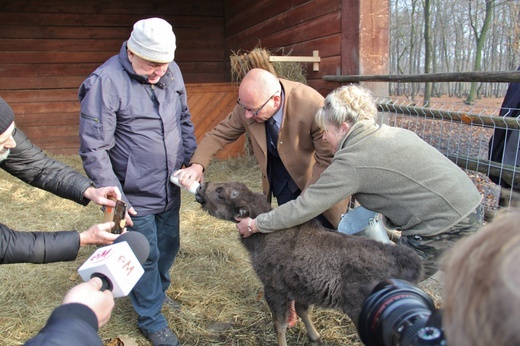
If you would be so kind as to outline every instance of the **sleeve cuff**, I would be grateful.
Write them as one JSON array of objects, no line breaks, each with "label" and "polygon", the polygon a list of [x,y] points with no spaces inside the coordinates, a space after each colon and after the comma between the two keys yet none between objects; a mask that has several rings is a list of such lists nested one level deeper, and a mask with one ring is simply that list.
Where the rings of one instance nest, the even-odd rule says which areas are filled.
[{"label": "sleeve cuff", "polygon": [[97,332],[98,330],[98,322],[97,317],[92,309],[87,306],[83,304],[77,303],[71,303],[62,305],[55,309],[49,318],[49,321],[56,319],[63,319],[61,318],[70,319],[78,319],[82,320],[87,323]]}]

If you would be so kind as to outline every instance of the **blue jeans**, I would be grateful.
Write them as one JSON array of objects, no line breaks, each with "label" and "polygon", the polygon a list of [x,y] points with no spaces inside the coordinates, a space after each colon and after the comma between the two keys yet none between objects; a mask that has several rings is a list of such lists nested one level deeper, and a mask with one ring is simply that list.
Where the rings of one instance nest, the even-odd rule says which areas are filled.
[{"label": "blue jeans", "polygon": [[150,246],[150,252],[149,257],[143,265],[144,273],[130,294],[131,299],[134,309],[138,316],[138,327],[152,333],[168,327],[166,319],[161,312],[163,301],[165,297],[165,292],[168,288],[170,284],[170,278],[169,271],[174,261],[180,246],[179,223],[179,212],[180,206],[155,215],[137,216],[132,218],[134,225],[128,228],[129,231],[136,231],[145,235],[149,242]]}]

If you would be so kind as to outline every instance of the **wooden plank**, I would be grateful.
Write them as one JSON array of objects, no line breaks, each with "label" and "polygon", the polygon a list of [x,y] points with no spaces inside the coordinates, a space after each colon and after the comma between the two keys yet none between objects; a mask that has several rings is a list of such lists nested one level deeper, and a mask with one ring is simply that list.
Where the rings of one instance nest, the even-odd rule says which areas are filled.
[{"label": "wooden plank", "polygon": [[318,50],[321,59],[334,56],[340,56],[338,49],[341,41],[341,33],[336,33],[334,34],[321,37],[311,40],[305,41],[290,45],[284,43],[283,46],[270,47],[269,50],[273,55],[281,55],[285,54],[296,55],[310,55],[314,50]]},{"label": "wooden plank", "polygon": [[23,77],[14,79],[12,78],[0,78],[0,90],[5,89],[11,89],[15,90],[28,89],[26,90],[35,89],[43,89],[78,88],[81,84],[85,78],[85,76],[74,76],[70,77],[66,76],[61,76],[57,77]]},{"label": "wooden plank", "polygon": [[[126,27],[131,30],[132,24],[143,18],[143,14],[99,14],[86,16],[84,13],[77,14],[67,13],[17,13],[15,17],[13,13],[5,12],[0,12],[0,22],[4,25],[12,25],[16,26],[21,24],[26,25],[64,27],[88,27],[97,26],[120,27]],[[175,27],[198,27],[211,26],[220,27],[222,24],[222,17],[188,15],[160,15]]]},{"label": "wooden plank", "polygon": [[410,82],[472,82],[476,81],[483,82],[504,82],[508,83],[515,82],[520,82],[520,71],[501,71],[487,72],[480,71],[476,72],[441,73],[406,75],[330,75],[324,75],[322,79],[329,81],[334,81],[344,83],[348,82],[375,81]]},{"label": "wooden plank", "polygon": [[84,39],[92,39],[107,38],[120,39],[121,43],[129,37],[132,30],[132,24],[130,23],[121,27],[109,27],[103,26],[91,27],[87,26],[83,27],[67,27],[28,25],[22,22],[18,22],[20,23],[7,25],[3,23],[0,26],[0,38],[23,39],[75,39],[79,40]]},{"label": "wooden plank", "polygon": [[295,27],[311,21],[317,20],[321,17],[334,12],[339,12],[340,7],[336,1],[324,0],[316,0],[305,3],[304,5],[293,8],[288,4],[285,10],[279,8],[279,6],[270,6],[268,10],[256,12],[243,18],[239,24],[233,25],[227,22],[225,27],[228,34],[228,38],[232,40],[234,36],[238,35],[242,36],[246,35],[256,40],[275,33],[287,30],[289,28]]},{"label": "wooden plank", "polygon": [[188,74],[199,73],[203,71],[208,74],[219,74],[225,76],[226,72],[222,63],[220,62],[179,62],[178,63],[181,70],[184,75]]},{"label": "wooden plank", "polygon": [[146,1],[69,1],[23,1],[1,0],[0,7],[4,12],[55,13],[88,13],[105,14],[114,13],[118,14],[123,13],[150,13],[181,14],[204,15],[217,15],[222,16],[223,8],[223,0],[198,0],[197,2],[183,1],[166,2],[161,0],[155,1],[150,0]]},{"label": "wooden plank", "polygon": [[211,83],[217,83],[222,81],[223,79],[223,75],[219,74],[217,74],[209,75],[202,72],[199,74],[191,74],[187,75],[187,74],[184,75],[184,79],[186,83],[202,83],[206,82]]},{"label": "wooden plank", "polygon": [[231,83],[227,82],[225,83],[186,83],[186,87],[188,94],[195,93],[201,93],[213,91],[215,90],[220,91],[232,92],[236,89],[234,85]]},{"label": "wooden plank", "polygon": [[239,44],[246,49],[250,50],[255,47],[258,43],[257,37],[262,37],[261,47],[278,47],[282,45],[289,46],[301,42],[309,41],[321,37],[336,34],[341,32],[340,21],[341,17],[339,12],[332,12],[313,20],[287,28],[282,31],[278,31],[271,34],[263,31],[264,26],[258,26],[245,31],[238,35],[231,37],[226,40],[226,45],[231,46],[235,46]]},{"label": "wooden plank", "polygon": [[[24,114],[15,110],[15,118],[17,126],[24,129],[30,127],[43,127],[50,128],[66,126],[73,126],[77,130],[79,123],[79,102],[77,102],[76,111],[68,113],[59,112],[50,114],[49,113],[41,114]],[[47,133],[50,133],[54,136],[54,129]]]},{"label": "wooden plank", "polygon": [[345,74],[358,74],[360,66],[359,67],[360,33],[360,7],[359,0],[342,0],[341,21],[341,27],[342,37],[341,48],[342,56],[340,67],[340,73]]},{"label": "wooden plank", "polygon": [[[268,8],[275,6],[280,6],[280,9],[284,8],[285,0],[277,1],[275,5],[273,0],[242,1],[244,0],[227,0],[226,2],[225,11],[226,25],[236,25],[235,23],[240,20],[244,17],[249,16],[253,13],[260,13],[261,15],[263,9]],[[254,22],[250,22],[250,25],[255,25],[257,18],[252,18]]]},{"label": "wooden plank", "polygon": [[28,90],[25,89],[21,90],[0,90],[0,96],[4,98],[8,103],[16,103],[21,102],[25,103],[30,102],[34,102],[69,101],[78,101],[78,88],[71,88],[69,89],[50,89]]},{"label": "wooden plank", "polygon": [[[60,64],[71,63],[75,64],[82,63],[102,63],[112,56],[119,52],[119,47],[116,51],[76,52],[50,51],[38,52],[25,51],[19,52],[0,52],[0,64],[28,64],[49,63]],[[175,56],[175,61],[207,61],[208,57],[213,61],[222,61],[226,58],[222,49],[186,49],[176,51]]]},{"label": "wooden plank", "polygon": [[77,99],[75,100],[67,101],[63,101],[43,102],[39,100],[38,101],[13,103],[11,105],[16,114],[24,114],[28,115],[35,114],[46,114],[51,115],[60,113],[65,112],[74,112],[79,115],[79,100]]},{"label": "wooden plank", "polygon": [[[103,26],[82,28],[76,27],[52,27],[30,26],[12,26],[0,25],[0,45],[2,49],[15,50],[44,50],[83,51],[110,50],[118,51],[122,43],[128,39],[132,30],[131,24],[122,28],[107,27]],[[174,32],[177,37],[177,43],[182,45],[185,40],[185,46],[191,48],[200,47],[201,43],[205,47],[222,48],[222,44],[224,39],[224,30],[222,26],[190,27],[178,27],[174,28]],[[191,42],[194,40],[200,40],[197,42]]]},{"label": "wooden plank", "polygon": [[70,76],[82,76],[86,77],[100,65],[99,63],[80,63],[58,64],[49,63],[33,64],[28,68],[27,64],[16,63],[14,64],[1,64],[1,78],[15,78],[35,76],[42,77],[49,77],[61,75]]},{"label": "wooden plank", "polygon": [[115,52],[119,51],[123,41],[119,39],[110,38],[108,39],[88,39],[78,40],[77,38],[71,39],[31,39],[0,39],[0,51],[14,51],[43,52],[47,51],[66,52],[105,51],[111,51]]},{"label": "wooden plank", "polygon": [[71,139],[76,138],[78,141],[78,125],[47,126],[40,125],[36,126],[23,127],[23,130],[28,136],[32,140],[36,140],[43,145],[43,143],[60,143],[59,137],[67,137]]}]

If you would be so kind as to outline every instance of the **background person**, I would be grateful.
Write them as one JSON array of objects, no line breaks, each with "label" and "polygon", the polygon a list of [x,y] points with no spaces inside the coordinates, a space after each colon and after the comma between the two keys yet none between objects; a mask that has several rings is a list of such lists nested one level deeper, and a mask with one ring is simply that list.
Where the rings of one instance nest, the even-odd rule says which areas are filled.
[{"label": "background person", "polygon": [[377,107],[369,91],[357,85],[339,87],[328,95],[324,105],[316,115],[316,121],[324,130],[324,137],[336,151],[333,162],[321,175],[317,182],[309,187],[296,199],[259,216],[254,220],[247,218],[241,220],[236,226],[245,238],[251,234],[247,226],[254,232],[268,233],[295,226],[311,219],[339,201],[351,196],[364,208],[383,214],[390,228],[401,231],[400,243],[413,248],[424,260],[426,276],[431,276],[437,271],[439,258],[443,251],[464,235],[473,233],[481,226],[483,216],[480,193],[465,172],[414,133],[405,129],[376,124]]},{"label": "background person", "polygon": [[516,210],[506,215],[499,215],[496,220],[488,224],[476,233],[456,244],[443,261],[444,273],[444,299],[443,326],[448,345],[471,346],[480,346],[495,345],[499,346],[514,345],[520,345],[520,335],[518,331],[518,325],[520,318],[520,271],[518,265],[520,261],[520,214]]},{"label": "background person", "polygon": [[[115,205],[108,197],[121,197],[118,189],[114,187],[94,188],[91,181],[78,172],[60,162],[49,157],[29,140],[22,131],[15,129],[14,112],[4,99],[0,98],[0,166],[14,176],[32,185],[53,193],[57,195],[85,205],[92,199],[98,204]],[[0,222],[0,263],[46,263],[60,261],[73,261],[77,256],[80,246],[91,245],[106,245],[112,243],[119,236],[108,232],[114,223],[105,223],[96,225],[81,233],[74,231],[42,232],[16,232]]]},{"label": "background person", "polygon": [[[495,128],[494,133],[489,142],[489,160],[512,166],[520,166],[520,146],[519,129],[515,129]],[[520,83],[510,83],[503,100],[499,114],[500,117],[506,117],[517,118],[520,114]],[[520,187],[512,181],[509,181],[504,178],[490,176],[491,180],[502,187],[499,202],[499,206],[506,207],[510,205],[511,199],[518,201],[518,196],[515,197],[511,196],[510,191],[511,187],[515,192],[520,192]]]},{"label": "background person", "polygon": [[25,345],[30,346],[44,345],[67,346],[74,345],[99,346],[104,345],[97,333],[98,329],[108,323],[114,304],[114,299],[111,290],[100,291],[102,284],[101,279],[94,277],[88,281],[77,285],[70,289],[65,296],[61,305],[53,311],[46,324],[39,332],[38,334],[26,342]]},{"label": "background person", "polygon": [[[298,197],[302,191],[317,180],[320,175],[331,163],[333,152],[330,147],[323,139],[323,132],[315,121],[315,114],[323,104],[323,97],[315,90],[303,84],[278,78],[266,70],[256,68],[250,70],[244,77],[239,87],[237,104],[232,112],[213,129],[205,135],[191,159],[189,167],[176,173],[183,186],[190,186],[192,181],[203,181],[203,172],[215,155],[228,144],[237,140],[242,134],[247,133],[252,145],[253,152],[261,170],[263,193],[271,201],[271,194],[277,198],[277,204],[281,205]],[[341,214],[346,211],[348,201],[339,201],[330,206],[330,210],[324,212],[324,217],[320,217],[320,221],[329,228],[337,228]],[[269,131],[272,122],[276,123],[277,130]]]},{"label": "background person", "polygon": [[95,225],[83,232],[71,231],[43,232],[15,231],[5,225],[0,223],[0,264],[21,263],[34,263],[39,264],[66,261],[72,261],[76,259],[81,246],[90,245],[107,245],[112,244],[119,235],[110,233],[110,230],[114,225],[113,221],[101,224]]},{"label": "background person", "polygon": [[146,236],[150,245],[150,256],[143,266],[145,272],[130,294],[133,306],[138,316],[138,328],[155,345],[177,345],[178,341],[161,312],[162,304],[172,302],[165,294],[171,282],[169,272],[180,246],[179,229],[180,189],[169,181],[170,175],[188,163],[196,147],[196,141],[187,102],[186,90],[181,72],[174,60],[176,41],[170,24],[159,18],[148,18],[135,23],[129,40],[123,43],[119,53],[108,60],[87,77],[80,87],[79,92],[81,111],[79,131],[80,139],[80,153],[85,171],[97,185],[117,185],[123,192],[122,198],[127,204],[134,223],[128,230],[139,232]]},{"label": "background person", "polygon": [[67,165],[46,155],[40,148],[33,144],[21,130],[16,128],[14,120],[14,112],[4,99],[0,97],[0,167],[10,174],[31,185],[52,193],[60,197],[68,199],[85,206],[91,201],[102,206],[115,206],[115,202],[109,199],[111,197],[121,199],[121,193],[117,187],[111,186],[96,188],[91,180]]}]

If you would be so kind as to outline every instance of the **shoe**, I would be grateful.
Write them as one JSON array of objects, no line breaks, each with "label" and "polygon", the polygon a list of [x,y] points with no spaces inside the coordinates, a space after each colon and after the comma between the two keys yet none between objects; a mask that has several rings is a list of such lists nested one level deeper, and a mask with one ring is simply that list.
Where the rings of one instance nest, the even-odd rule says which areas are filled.
[{"label": "shoe", "polygon": [[289,313],[287,321],[288,325],[289,328],[294,327],[296,324],[298,317],[298,316],[295,310],[295,302],[294,300],[290,300],[289,303],[288,311]]},{"label": "shoe", "polygon": [[167,327],[154,333],[151,333],[144,329],[140,329],[141,333],[151,342],[153,346],[179,346],[179,342],[175,334],[171,330],[171,329]]},{"label": "shoe", "polygon": [[176,311],[180,311],[181,309],[181,303],[167,296],[163,299],[163,306],[165,306],[171,309]]}]

